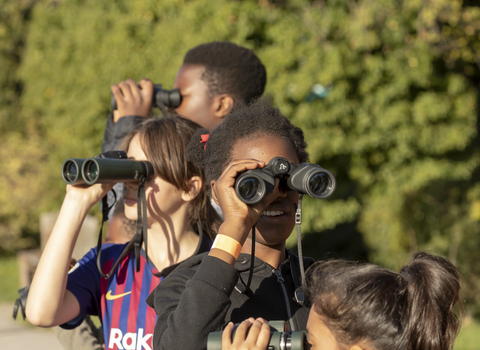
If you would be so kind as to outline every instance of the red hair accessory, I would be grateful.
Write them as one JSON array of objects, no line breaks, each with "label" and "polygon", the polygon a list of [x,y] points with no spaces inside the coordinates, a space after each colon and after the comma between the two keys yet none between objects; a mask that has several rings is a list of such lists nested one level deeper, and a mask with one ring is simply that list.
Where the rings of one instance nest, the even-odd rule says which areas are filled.
[{"label": "red hair accessory", "polygon": [[205,144],[204,147],[204,151],[206,148],[206,144],[209,138],[209,134],[202,134],[201,137],[202,141],[201,139],[200,143],[204,143]]}]

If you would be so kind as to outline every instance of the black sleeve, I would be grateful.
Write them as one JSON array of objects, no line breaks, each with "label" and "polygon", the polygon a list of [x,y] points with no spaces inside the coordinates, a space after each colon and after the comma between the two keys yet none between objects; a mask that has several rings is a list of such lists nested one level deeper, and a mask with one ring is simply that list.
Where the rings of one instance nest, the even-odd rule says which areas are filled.
[{"label": "black sleeve", "polygon": [[102,146],[102,153],[113,150],[118,149],[122,141],[129,132],[133,130],[136,126],[145,120],[145,117],[137,116],[126,116],[121,118],[115,123],[113,119],[113,114],[111,111],[107,119],[107,123],[104,135],[104,140]]},{"label": "black sleeve", "polygon": [[[158,317],[156,322],[153,340],[153,345],[155,350],[165,349],[172,350],[206,349],[208,333],[221,330],[225,322],[225,316],[231,304],[230,296],[238,280],[238,274],[235,268],[223,261],[215,257],[205,256],[196,271],[179,267],[156,287],[153,304]],[[148,302],[152,303],[151,297]]]}]

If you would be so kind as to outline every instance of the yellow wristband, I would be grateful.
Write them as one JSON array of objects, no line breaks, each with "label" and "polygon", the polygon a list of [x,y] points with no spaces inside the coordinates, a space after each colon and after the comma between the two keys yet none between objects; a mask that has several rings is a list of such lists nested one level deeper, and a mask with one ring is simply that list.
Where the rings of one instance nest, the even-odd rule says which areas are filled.
[{"label": "yellow wristband", "polygon": [[230,254],[236,258],[234,259],[237,259],[239,255],[242,248],[241,244],[239,242],[232,238],[228,236],[220,234],[218,234],[215,239],[212,246],[212,250],[214,248],[222,250]]}]

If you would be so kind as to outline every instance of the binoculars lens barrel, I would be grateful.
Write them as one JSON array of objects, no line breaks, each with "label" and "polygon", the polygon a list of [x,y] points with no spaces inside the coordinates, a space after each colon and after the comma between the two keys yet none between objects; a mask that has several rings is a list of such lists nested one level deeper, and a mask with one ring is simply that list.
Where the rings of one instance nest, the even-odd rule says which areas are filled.
[{"label": "binoculars lens barrel", "polygon": [[252,170],[246,171],[238,176],[235,183],[235,188],[238,199],[239,198],[245,203],[251,205],[260,202],[266,193],[270,193],[275,187],[275,179],[272,175],[262,171],[261,169]]},{"label": "binoculars lens barrel", "polygon": [[155,90],[154,97],[154,106],[158,106],[158,102],[159,102],[163,103],[166,107],[175,108],[179,107],[181,103],[182,99],[179,89],[168,90],[164,90],[160,88],[161,89]]},{"label": "binoculars lens barrel", "polygon": [[76,159],[72,158],[64,161],[62,168],[62,177],[64,181],[68,184],[83,184],[85,183],[81,175],[81,167],[85,159]]},{"label": "binoculars lens barrel", "polygon": [[255,203],[259,201],[263,196],[262,186],[262,182],[257,179],[258,178],[252,177],[248,177],[241,180],[237,187],[238,192],[237,196],[246,202],[251,203]]},{"label": "binoculars lens barrel", "polygon": [[332,193],[334,189],[332,179],[330,175],[324,172],[316,172],[307,180],[308,184],[306,189],[308,194],[314,198],[324,198],[328,196]]},{"label": "binoculars lens barrel", "polygon": [[313,164],[304,163],[295,167],[287,181],[288,188],[298,191],[300,193],[307,194],[312,197],[318,199],[323,199],[332,195],[336,187],[336,180],[333,174],[327,170]]},{"label": "binoculars lens barrel", "polygon": [[82,175],[85,182],[89,185],[97,183],[126,182],[132,182],[139,181],[143,178],[148,178],[154,174],[154,170],[152,164],[147,161],[138,161],[126,159],[94,158],[90,158],[85,160],[82,167]]},{"label": "binoculars lens barrel", "polygon": [[66,166],[66,175],[65,173],[66,178],[70,181],[75,181],[79,174],[79,170],[74,162],[68,162]]},{"label": "binoculars lens barrel", "polygon": [[96,183],[129,182],[134,182],[149,178],[154,175],[154,170],[152,164],[147,161],[137,161],[124,158],[126,155],[119,155],[123,158],[96,158],[80,159],[72,158],[65,160],[62,166],[62,178],[68,184],[73,184],[77,185],[84,184],[92,185]]},{"label": "binoculars lens barrel", "polygon": [[84,176],[86,181],[90,183],[95,183],[98,178],[99,174],[99,171],[97,163],[93,161],[89,161],[85,164],[84,171]]}]

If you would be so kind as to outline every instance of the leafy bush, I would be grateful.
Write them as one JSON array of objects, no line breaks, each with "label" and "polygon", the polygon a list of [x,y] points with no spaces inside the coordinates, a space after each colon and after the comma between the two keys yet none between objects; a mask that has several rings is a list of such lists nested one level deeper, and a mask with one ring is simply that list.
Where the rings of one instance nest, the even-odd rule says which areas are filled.
[{"label": "leafy bush", "polygon": [[[363,235],[373,262],[397,269],[407,259],[405,254],[418,250],[426,250],[447,256],[459,265],[467,280],[467,297],[473,300],[478,295],[480,270],[476,261],[480,213],[478,130],[478,108],[480,8],[454,0],[334,0],[330,1],[284,0],[237,1],[123,0],[82,0],[48,1],[36,1],[31,17],[25,15],[18,31],[25,39],[18,71],[12,72],[16,63],[1,70],[17,83],[2,87],[11,100],[2,100],[0,125],[2,158],[7,160],[0,196],[0,236],[12,236],[9,242],[21,242],[21,233],[36,231],[39,212],[58,207],[65,189],[58,172],[64,158],[90,156],[99,152],[110,98],[109,85],[124,79],[147,77],[169,89],[186,50],[201,43],[216,40],[229,40],[253,49],[266,65],[268,74],[267,93],[290,119],[305,130],[312,160],[336,173],[339,186],[334,197],[327,201],[314,201],[305,197],[303,230],[308,233],[328,231],[332,235],[340,235],[347,224]],[[16,101],[21,91],[21,106],[13,110],[10,101]],[[22,91],[14,90],[18,81],[25,87]],[[22,10],[16,7],[13,12],[18,15]],[[12,243],[7,249],[19,248]]]}]

